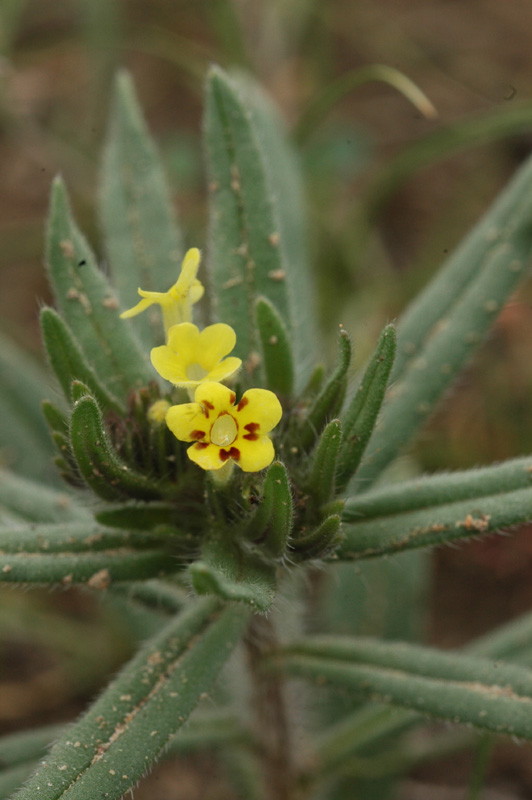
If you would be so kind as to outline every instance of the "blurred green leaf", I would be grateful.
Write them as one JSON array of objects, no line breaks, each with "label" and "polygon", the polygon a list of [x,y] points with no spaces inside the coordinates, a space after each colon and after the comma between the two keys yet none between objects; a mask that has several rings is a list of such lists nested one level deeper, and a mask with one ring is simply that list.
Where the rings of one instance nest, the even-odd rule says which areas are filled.
[{"label": "blurred green leaf", "polygon": [[1,470],[0,475],[0,508],[5,508],[27,522],[40,522],[45,523],[73,521],[92,519],[92,516],[73,493],[66,490],[62,492],[58,491],[5,470]]},{"label": "blurred green leaf", "polygon": [[121,399],[126,398],[131,391],[148,383],[153,376],[147,362],[147,353],[142,352],[123,321],[119,320],[118,303],[105,276],[99,269],[90,248],[73,220],[65,188],[61,180],[57,179],[53,183],[47,242],[47,266],[57,305],[99,379],[110,391]]},{"label": "blurred green leaf", "polygon": [[294,374],[294,365],[291,344],[286,330],[273,305],[264,298],[259,297],[255,305],[256,321],[262,356],[266,387],[285,398],[290,398],[293,390]]},{"label": "blurred green leaf", "polygon": [[[121,302],[128,308],[138,303],[137,289],[165,292],[176,282],[184,252],[182,237],[176,222],[171,198],[161,163],[136,97],[132,78],[123,70],[116,80],[102,171],[100,201],[100,213],[111,270]],[[159,311],[152,308],[131,323],[146,350],[164,340],[164,336]]]},{"label": "blurred green leaf", "polygon": [[287,647],[269,663],[287,674],[316,680],[320,683],[332,683],[354,691],[359,695],[421,712],[428,715],[528,739],[532,739],[532,676],[530,670],[522,667],[403,643],[384,643],[369,639],[324,637],[312,637]]}]

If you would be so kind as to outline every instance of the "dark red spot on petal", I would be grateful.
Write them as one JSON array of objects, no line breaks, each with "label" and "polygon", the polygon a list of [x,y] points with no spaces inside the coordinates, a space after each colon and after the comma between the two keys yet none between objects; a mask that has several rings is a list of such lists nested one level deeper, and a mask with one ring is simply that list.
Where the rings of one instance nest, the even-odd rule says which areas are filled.
[{"label": "dark red spot on petal", "polygon": [[204,438],[206,434],[205,435],[205,431],[199,430],[194,430],[189,434],[191,439],[200,440]]},{"label": "dark red spot on petal", "polygon": [[205,400],[203,400],[203,405],[207,408],[211,410],[215,409],[214,408],[214,405],[209,401]]},{"label": "dark red spot on petal", "polygon": [[234,460],[238,461],[240,457],[240,451],[237,447],[232,447],[228,449],[221,448],[219,452],[219,456],[221,461],[226,462],[230,458],[234,459]]},{"label": "dark red spot on petal", "polygon": [[239,403],[238,402],[237,410],[240,411],[246,406],[249,402],[248,398],[244,397],[243,397]]},{"label": "dark red spot on petal", "polygon": [[234,404],[236,400],[236,394],[233,392],[231,392],[230,399],[231,404]]},{"label": "dark red spot on petal", "polygon": [[251,422],[244,426],[245,430],[249,431],[250,433],[254,433],[259,430],[260,426],[260,424],[259,423]]},{"label": "dark red spot on petal", "polygon": [[259,437],[260,436],[256,433],[252,432],[253,433],[244,434],[242,438],[243,438],[249,441],[256,441]]},{"label": "dark red spot on petal", "polygon": [[197,442],[192,446],[197,450],[201,450],[207,447],[209,443],[205,442]]}]

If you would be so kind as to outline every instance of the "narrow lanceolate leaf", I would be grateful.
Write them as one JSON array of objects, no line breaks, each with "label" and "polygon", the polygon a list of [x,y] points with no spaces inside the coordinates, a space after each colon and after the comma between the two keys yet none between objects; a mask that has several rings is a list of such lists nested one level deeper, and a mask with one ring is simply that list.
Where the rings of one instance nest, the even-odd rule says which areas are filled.
[{"label": "narrow lanceolate leaf", "polygon": [[258,507],[246,523],[242,535],[276,558],[282,557],[286,552],[293,523],[293,503],[289,477],[285,466],[277,460],[269,467],[263,486],[263,497]]},{"label": "narrow lanceolate leaf", "polygon": [[340,491],[344,489],[352,475],[356,472],[373,432],[385,394],[396,351],[396,333],[393,325],[387,325],[381,334],[379,342],[356,393],[342,417],[344,428],[343,442],[339,457],[337,477],[337,484]]},{"label": "narrow lanceolate leaf", "polygon": [[283,672],[350,689],[362,696],[421,712],[427,715],[532,740],[532,672],[527,668],[464,655],[450,654],[430,648],[400,643],[384,643],[368,639],[350,639],[346,637],[311,637],[288,648],[278,656],[277,665]]},{"label": "narrow lanceolate leaf", "polygon": [[0,508],[5,508],[27,522],[62,522],[92,519],[90,511],[77,502],[75,495],[71,492],[62,492],[46,487],[41,484],[21,477],[2,469],[0,473]]},{"label": "narrow lanceolate leaf", "polygon": [[48,271],[57,304],[90,364],[103,384],[121,399],[127,397],[131,390],[146,384],[153,377],[145,355],[140,349],[126,325],[119,318],[118,302],[106,278],[97,265],[91,249],[73,219],[65,188],[61,180],[57,179],[53,183],[47,238],[47,261]]},{"label": "narrow lanceolate leaf", "polygon": [[440,506],[460,500],[471,500],[497,494],[511,492],[518,489],[532,487],[532,455],[476,469],[440,473],[394,484],[387,487],[373,490],[347,500],[345,508],[345,519],[356,522],[426,508]]},{"label": "narrow lanceolate leaf", "polygon": [[119,413],[125,414],[125,407],[114,397],[108,392],[98,379],[64,320],[51,308],[43,308],[40,315],[40,322],[44,342],[50,364],[59,382],[67,400],[71,401],[72,383],[75,379],[84,382],[104,409],[111,409]]},{"label": "narrow lanceolate leaf", "polygon": [[269,608],[274,598],[276,589],[276,575],[275,566],[264,561],[257,554],[245,552],[236,542],[220,537],[210,537],[203,546],[201,559],[193,563],[189,568],[194,588],[199,595],[213,594],[226,600],[244,602],[256,610],[264,612]]},{"label": "narrow lanceolate leaf", "polygon": [[308,379],[309,373],[319,353],[319,334],[317,319],[315,291],[309,264],[308,243],[309,239],[305,214],[305,203],[301,168],[298,154],[287,137],[285,126],[276,108],[259,84],[247,74],[231,74],[245,100],[264,154],[264,162],[278,216],[280,239],[288,266],[286,273],[293,316],[293,329],[291,339],[294,348],[296,380],[299,389]]},{"label": "narrow lanceolate leaf", "polygon": [[334,419],[326,427],[318,443],[313,459],[311,472],[308,485],[308,493],[313,506],[319,509],[331,500],[335,493],[335,478],[338,455],[342,440],[342,424],[340,420]]},{"label": "narrow lanceolate leaf", "polygon": [[294,382],[294,367],[292,351],[287,331],[274,306],[266,298],[260,297],[257,301],[255,308],[257,329],[258,331],[266,383],[266,387],[284,397],[289,398],[292,394]]},{"label": "narrow lanceolate leaf", "polygon": [[2,736],[0,740],[0,764],[2,768],[15,766],[43,756],[50,745],[64,729],[64,725],[53,724],[32,730],[22,731]]},{"label": "narrow lanceolate leaf", "polygon": [[[182,238],[175,219],[170,195],[160,160],[144,120],[130,75],[123,70],[116,79],[101,178],[100,214],[111,270],[120,299],[125,308],[133,307],[138,301],[137,288],[163,292],[176,282],[183,253]],[[156,310],[139,315],[132,324],[147,350],[152,345],[161,343],[163,337],[160,315]]]},{"label": "narrow lanceolate leaf", "polygon": [[341,327],[338,338],[339,351],[337,365],[334,371],[313,401],[302,427],[299,439],[302,449],[308,449],[320,434],[329,417],[334,417],[340,409],[345,395],[346,385],[346,374],[351,361],[351,344],[349,336],[345,330]]},{"label": "narrow lanceolate leaf", "polygon": [[214,291],[216,317],[233,326],[237,335],[237,344],[234,353],[245,360],[258,349],[258,343],[254,315],[255,300],[260,295],[266,297],[275,307],[291,334],[292,318],[286,277],[288,268],[279,226],[279,212],[270,186],[263,152],[248,110],[231,80],[219,68],[213,68],[209,74],[207,85],[205,131],[206,150],[208,163],[210,198],[210,244],[209,263]]},{"label": "narrow lanceolate leaf", "polygon": [[29,781],[15,797],[19,800],[89,800],[99,796],[112,800],[118,800],[138,781],[187,719],[205,692],[209,691],[242,632],[248,614],[239,607],[222,608],[217,600],[208,599],[195,603],[169,622],[164,629],[144,645],[135,658],[126,666],[85,715],[67,730]]},{"label": "narrow lanceolate leaf", "polygon": [[411,439],[481,342],[507,299],[525,277],[532,250],[532,230],[530,224],[532,209],[532,158],[521,169],[505,191],[448,262],[406,313],[398,328],[398,352],[391,378],[393,384],[383,411],[381,424],[372,441],[357,477],[365,489]]},{"label": "narrow lanceolate leaf", "polygon": [[348,504],[344,512],[344,520],[353,524],[344,524],[345,538],[337,554],[339,558],[348,559],[370,558],[379,555],[394,553],[407,549],[429,546],[474,537],[532,520],[532,489],[526,488],[505,493],[459,501],[397,514],[391,514],[360,522],[356,509]]},{"label": "narrow lanceolate leaf", "polygon": [[324,519],[322,523],[309,533],[294,538],[290,544],[296,558],[306,560],[319,558],[323,558],[327,555],[336,550],[342,539],[341,518],[339,514],[334,514]]},{"label": "narrow lanceolate leaf", "polygon": [[103,590],[115,581],[134,581],[163,576],[179,570],[182,566],[182,561],[160,549],[138,550],[126,546],[110,550],[90,551],[83,553],[46,553],[40,552],[34,553],[0,554],[0,582],[51,584],[66,586],[79,583],[86,584],[95,589]]},{"label": "narrow lanceolate leaf", "polygon": [[114,505],[107,505],[94,511],[95,518],[103,525],[114,527],[144,530],[152,530],[155,526],[173,524],[180,513],[175,504],[159,502],[141,502],[134,500],[127,503]]},{"label": "narrow lanceolate leaf", "polygon": [[70,432],[72,448],[82,476],[94,492],[105,499],[119,499],[129,495],[141,499],[160,498],[160,488],[145,476],[131,470],[120,458],[112,446],[104,426],[100,410],[94,398],[89,395],[85,395],[75,402],[71,417]]},{"label": "narrow lanceolate leaf", "polygon": [[50,470],[53,447],[39,406],[43,390],[49,383],[46,373],[27,353],[5,337],[0,336],[0,418],[2,422],[0,426],[0,444],[1,460],[27,477],[42,480],[48,469],[50,481],[54,479],[53,466]]},{"label": "narrow lanceolate leaf", "polygon": [[55,524],[33,524],[28,527],[0,527],[0,550],[3,554],[62,553],[77,553],[125,548],[143,549],[148,548],[161,547],[169,552],[181,542],[187,540],[178,532],[163,531],[153,532],[127,531],[105,528],[92,521],[88,520],[83,522],[74,522]]}]

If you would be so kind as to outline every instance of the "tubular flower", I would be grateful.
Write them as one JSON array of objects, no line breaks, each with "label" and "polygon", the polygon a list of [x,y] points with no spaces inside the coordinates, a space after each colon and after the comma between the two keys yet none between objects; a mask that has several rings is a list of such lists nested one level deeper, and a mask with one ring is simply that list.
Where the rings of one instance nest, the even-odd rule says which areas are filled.
[{"label": "tubular flower", "polygon": [[282,415],[282,408],[275,394],[270,391],[256,388],[247,390],[237,405],[235,393],[220,383],[206,382],[199,385],[195,393],[195,402],[172,406],[167,412],[166,421],[169,428],[180,441],[195,442],[187,451],[189,458],[205,470],[220,470],[231,458],[244,472],[256,472],[266,467],[273,461],[274,455],[273,443],[267,434],[278,424]]},{"label": "tubular flower", "polygon": [[171,326],[184,322],[190,322],[192,316],[191,307],[203,296],[204,288],[196,276],[200,261],[200,251],[196,248],[192,248],[187,251],[183,260],[179,277],[175,284],[166,292],[145,291],[139,288],[138,293],[143,299],[134,307],[123,312],[120,316],[125,319],[135,316],[154,304],[159,304],[162,309],[164,326],[167,334]]},{"label": "tubular flower", "polygon": [[241,359],[234,357],[224,358],[236,345],[236,334],[229,325],[222,323],[213,324],[201,331],[192,323],[186,322],[170,327],[167,344],[151,349],[151,362],[161,376],[175,385],[189,388],[193,388],[206,381],[223,381],[235,373],[241,366]]}]

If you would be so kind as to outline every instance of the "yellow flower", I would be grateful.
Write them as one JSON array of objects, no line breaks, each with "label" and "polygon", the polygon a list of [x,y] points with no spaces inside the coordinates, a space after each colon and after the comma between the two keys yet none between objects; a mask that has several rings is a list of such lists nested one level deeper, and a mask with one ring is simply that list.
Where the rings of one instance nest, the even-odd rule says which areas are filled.
[{"label": "yellow flower", "polygon": [[151,349],[151,362],[162,377],[177,386],[192,388],[205,381],[222,381],[234,374],[242,364],[241,359],[234,357],[224,358],[236,345],[236,334],[229,325],[222,323],[213,324],[201,331],[192,323],[186,322],[171,327],[168,333],[168,344]]},{"label": "yellow flower", "polygon": [[162,309],[164,326],[167,334],[171,326],[184,322],[190,322],[192,316],[191,307],[203,296],[204,288],[196,276],[200,261],[200,251],[196,248],[191,248],[186,253],[182,263],[180,274],[177,281],[168,291],[163,293],[143,290],[139,288],[138,293],[143,299],[134,307],[124,312],[120,315],[123,319],[135,316],[154,304],[159,304]]},{"label": "yellow flower", "polygon": [[282,415],[282,408],[275,394],[270,391],[256,388],[247,390],[237,405],[235,393],[220,383],[206,382],[199,385],[195,393],[195,402],[170,407],[166,416],[167,425],[178,440],[195,443],[187,450],[188,457],[205,470],[220,470],[230,459],[246,472],[256,472],[266,467],[273,461],[274,455],[273,443],[267,434],[278,424]]}]

